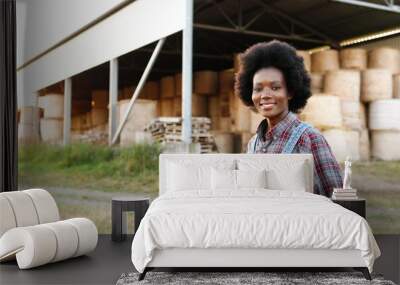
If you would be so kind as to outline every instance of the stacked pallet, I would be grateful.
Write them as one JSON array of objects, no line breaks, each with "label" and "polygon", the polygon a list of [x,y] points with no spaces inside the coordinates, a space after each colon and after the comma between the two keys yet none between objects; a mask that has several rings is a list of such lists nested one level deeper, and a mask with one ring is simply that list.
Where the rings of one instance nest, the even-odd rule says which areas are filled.
[{"label": "stacked pallet", "polygon": [[[390,146],[400,143],[400,138],[397,133],[399,130],[388,126],[390,121],[400,125],[399,117],[395,114],[400,113],[400,109],[396,98],[400,97],[399,91],[400,71],[400,50],[382,47],[369,51],[359,48],[344,49],[339,52],[334,50],[327,50],[311,54],[311,87],[313,95],[309,100],[300,117],[322,131],[338,160],[343,162],[348,154],[354,159],[367,160],[371,157],[387,160],[400,159]],[[377,117],[386,123],[374,124],[379,126],[372,127]],[[367,117],[369,117],[369,129],[367,129]],[[370,134],[372,139],[372,148],[369,140]]]},{"label": "stacked pallet", "polygon": [[[181,142],[182,124],[182,118],[178,117],[158,117],[145,127],[145,131],[150,132],[154,141],[163,144]],[[210,153],[214,151],[215,145],[213,135],[209,132],[210,130],[211,122],[209,118],[205,117],[192,117],[192,143],[200,143],[200,153]]]}]

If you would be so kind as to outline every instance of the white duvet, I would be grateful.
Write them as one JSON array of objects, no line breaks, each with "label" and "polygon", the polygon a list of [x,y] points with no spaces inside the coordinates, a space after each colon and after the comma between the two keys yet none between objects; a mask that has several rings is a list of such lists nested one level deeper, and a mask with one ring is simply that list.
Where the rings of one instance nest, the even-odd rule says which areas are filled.
[{"label": "white duvet", "polygon": [[371,273],[374,260],[380,256],[380,252],[369,226],[365,219],[354,213],[334,203],[325,197],[305,192],[283,191],[260,189],[251,189],[232,192],[223,192],[210,194],[191,191],[172,192],[163,195],[154,200],[140,224],[132,244],[132,261],[136,269],[141,273],[151,260],[155,249],[176,248],[270,248],[333,249],[359,249],[367,267]]}]

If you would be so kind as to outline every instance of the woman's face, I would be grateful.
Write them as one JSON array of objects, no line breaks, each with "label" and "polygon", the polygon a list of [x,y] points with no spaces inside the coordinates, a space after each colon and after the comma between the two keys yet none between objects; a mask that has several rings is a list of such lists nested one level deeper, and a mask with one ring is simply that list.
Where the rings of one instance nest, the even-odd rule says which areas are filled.
[{"label": "woman's face", "polygon": [[263,68],[259,70],[254,74],[253,79],[253,85],[252,100],[258,112],[263,116],[267,118],[273,118],[281,116],[283,113],[285,116],[288,111],[288,105],[289,95],[287,89],[286,84],[283,73],[279,70],[273,67],[269,67],[267,68]]}]

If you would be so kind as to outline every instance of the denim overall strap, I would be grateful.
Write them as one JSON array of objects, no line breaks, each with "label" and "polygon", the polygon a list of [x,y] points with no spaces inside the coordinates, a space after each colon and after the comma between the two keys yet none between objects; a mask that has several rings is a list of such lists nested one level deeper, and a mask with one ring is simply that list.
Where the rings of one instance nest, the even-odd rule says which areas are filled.
[{"label": "denim overall strap", "polygon": [[258,135],[256,135],[254,140],[252,142],[250,146],[250,151],[253,151],[251,152],[249,153],[254,153],[255,155],[256,151],[256,148],[258,139]]},{"label": "denim overall strap", "polygon": [[312,126],[305,123],[301,122],[294,130],[291,135],[289,139],[286,143],[283,149],[282,153],[292,153],[295,147],[295,146],[303,133],[307,129]]}]

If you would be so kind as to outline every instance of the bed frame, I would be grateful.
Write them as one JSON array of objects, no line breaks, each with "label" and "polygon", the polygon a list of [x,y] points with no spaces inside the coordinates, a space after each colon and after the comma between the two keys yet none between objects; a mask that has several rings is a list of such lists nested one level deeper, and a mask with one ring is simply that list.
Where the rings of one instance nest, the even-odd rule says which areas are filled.
[{"label": "bed frame", "polygon": [[[207,249],[189,248],[168,248],[170,249],[155,250],[153,258],[149,263],[143,272],[139,276],[139,280],[143,280],[147,272],[156,268],[228,268],[237,269],[241,271],[252,268],[328,268],[349,267],[362,272],[367,281],[372,279],[359,250],[301,249],[273,249],[233,248],[211,248]],[[159,175],[160,194],[165,193],[166,177],[166,164],[168,160],[183,159],[191,158],[208,160],[211,165],[215,154],[161,154],[159,162]],[[313,159],[311,154],[290,154],[290,159],[299,160],[303,160],[306,162],[305,166],[308,170],[308,184],[306,188],[308,192],[313,192]],[[218,154],[218,158],[232,159],[254,157],[254,154]],[[282,154],[278,155],[274,154],[261,154],[257,157],[263,156],[272,163],[277,160],[282,159]]]},{"label": "bed frame", "polygon": [[143,280],[147,272],[156,268],[234,268],[240,271],[245,271],[250,268],[326,268],[349,267],[362,272],[367,281],[372,279],[359,250],[339,250],[317,249],[242,249],[234,248],[218,249],[212,248],[208,249],[178,248],[169,248],[171,249],[155,250],[153,259],[139,276],[139,280]]}]

